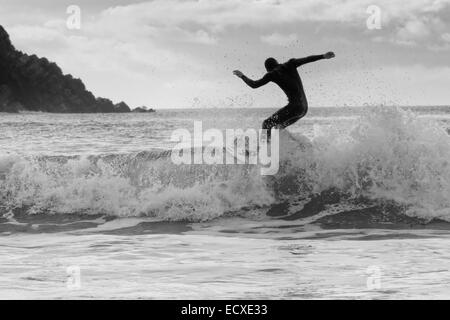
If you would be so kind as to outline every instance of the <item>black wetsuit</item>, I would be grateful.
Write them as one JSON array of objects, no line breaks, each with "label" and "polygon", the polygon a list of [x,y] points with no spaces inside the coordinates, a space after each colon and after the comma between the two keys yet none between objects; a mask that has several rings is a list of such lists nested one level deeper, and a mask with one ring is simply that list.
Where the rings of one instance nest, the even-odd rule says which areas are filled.
[{"label": "black wetsuit", "polygon": [[294,123],[307,114],[308,105],[302,82],[297,69],[301,65],[319,60],[324,59],[324,55],[314,55],[308,57],[297,59],[291,59],[285,63],[279,65],[273,70],[267,73],[264,77],[259,80],[254,81],[244,76],[242,78],[244,82],[253,88],[258,88],[270,82],[274,82],[283,90],[287,97],[289,103],[264,121],[262,127],[268,130],[268,134],[270,135],[270,129],[274,127],[278,129],[285,128]]}]

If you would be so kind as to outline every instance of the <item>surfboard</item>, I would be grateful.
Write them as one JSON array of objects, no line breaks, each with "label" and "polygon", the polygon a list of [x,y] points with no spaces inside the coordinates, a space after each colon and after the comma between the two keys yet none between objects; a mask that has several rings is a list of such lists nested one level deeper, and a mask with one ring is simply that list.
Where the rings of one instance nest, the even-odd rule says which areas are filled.
[{"label": "surfboard", "polygon": [[291,148],[294,145],[300,147],[303,151],[312,147],[312,144],[308,138],[302,135],[296,136],[292,133],[286,129],[280,129],[279,134],[280,146],[280,150],[283,150],[287,148]]}]

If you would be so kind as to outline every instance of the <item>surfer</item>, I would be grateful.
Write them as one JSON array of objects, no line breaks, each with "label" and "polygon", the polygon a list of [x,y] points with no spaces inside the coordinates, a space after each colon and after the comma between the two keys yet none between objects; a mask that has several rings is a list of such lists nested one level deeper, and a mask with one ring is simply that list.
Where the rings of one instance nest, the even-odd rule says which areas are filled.
[{"label": "surfer", "polygon": [[255,89],[265,85],[270,82],[277,84],[284,92],[288,99],[288,104],[279,110],[263,122],[262,128],[267,130],[268,139],[270,139],[271,128],[279,129],[283,129],[291,125],[306,115],[308,109],[308,105],[301,79],[297,70],[298,67],[307,63],[314,62],[323,59],[330,59],[336,56],[333,52],[329,52],[322,55],[314,55],[298,59],[294,58],[282,64],[278,63],[277,59],[271,58],[266,59],[265,66],[267,72],[260,80],[252,80],[245,76],[241,71],[237,70],[233,71],[233,74],[240,78],[249,86]]}]

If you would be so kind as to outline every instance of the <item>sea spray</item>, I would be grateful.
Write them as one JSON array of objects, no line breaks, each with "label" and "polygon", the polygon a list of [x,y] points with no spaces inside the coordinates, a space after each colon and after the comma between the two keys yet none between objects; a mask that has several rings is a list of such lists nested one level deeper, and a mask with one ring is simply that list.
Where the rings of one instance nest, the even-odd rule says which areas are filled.
[{"label": "sea spray", "polygon": [[438,218],[450,221],[450,138],[445,129],[434,120],[421,118],[411,113],[395,108],[373,109],[354,123],[352,127],[342,132],[338,122],[316,132],[311,142],[303,137],[295,137],[301,141],[281,141],[280,158],[280,170],[276,176],[262,177],[258,165],[174,165],[170,159],[170,152],[159,151],[97,156],[70,157],[18,156],[0,156],[0,210],[7,212],[15,208],[27,208],[29,213],[73,214],[103,214],[122,217],[141,216],[155,217],[165,220],[179,220],[200,221],[213,219],[228,214],[241,215],[265,212],[254,208],[263,208],[287,199],[307,198],[330,189],[336,190],[348,199],[368,198],[374,201],[389,201],[397,203],[406,209],[406,214],[427,219]]},{"label": "sea spray", "polygon": [[357,124],[346,134],[336,134],[338,128],[329,128],[324,132],[319,132],[313,141],[313,154],[297,154],[296,161],[292,162],[290,169],[302,173],[298,180],[299,189],[314,193],[333,188],[354,198],[362,196],[377,200],[391,200],[408,207],[407,214],[420,216],[426,218],[435,218],[450,219],[450,136],[436,121],[419,118],[411,112],[393,108],[378,108],[360,118]]}]

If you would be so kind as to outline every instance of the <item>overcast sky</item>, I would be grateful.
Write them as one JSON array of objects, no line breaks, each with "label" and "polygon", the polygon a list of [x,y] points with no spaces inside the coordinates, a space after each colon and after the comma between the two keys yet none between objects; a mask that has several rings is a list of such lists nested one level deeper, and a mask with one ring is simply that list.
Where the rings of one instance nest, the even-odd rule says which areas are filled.
[{"label": "overcast sky", "polygon": [[[286,104],[283,93],[272,84],[257,90],[250,89],[230,72],[237,68],[252,78],[260,78],[264,73],[263,61],[271,55],[280,60],[334,51],[337,58],[318,62],[299,68],[311,106],[378,105],[450,105],[450,0],[196,0],[156,0],[152,1],[124,0],[0,0],[0,23],[9,32],[16,49],[46,57],[58,64],[64,71],[82,79],[86,85],[95,95],[109,98],[116,102],[124,100],[133,107],[144,105],[158,108],[177,107],[280,107]],[[67,26],[67,7],[74,4],[81,8],[81,30],[71,30]],[[366,10],[371,4],[381,9],[381,29],[369,29],[366,22],[371,14]]]}]

